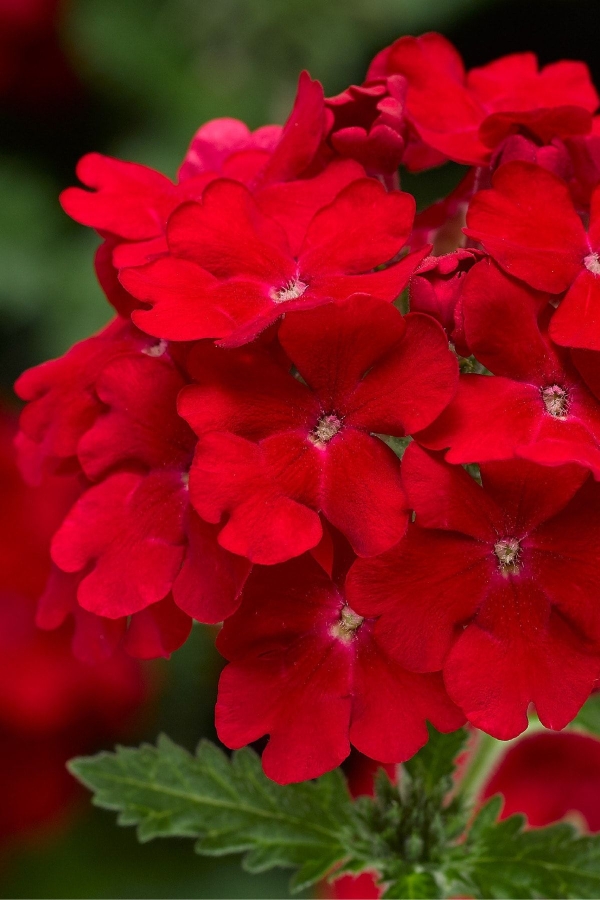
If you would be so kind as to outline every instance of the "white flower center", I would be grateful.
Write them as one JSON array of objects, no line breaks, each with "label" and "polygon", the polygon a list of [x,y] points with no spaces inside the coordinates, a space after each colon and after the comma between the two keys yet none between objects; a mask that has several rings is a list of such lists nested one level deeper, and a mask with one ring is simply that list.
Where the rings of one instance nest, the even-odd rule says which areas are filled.
[{"label": "white flower center", "polygon": [[336,414],[329,414],[321,417],[312,432],[310,433],[309,438],[317,447],[324,447],[341,429],[343,422]]},{"label": "white flower center", "polygon": [[592,274],[596,275],[600,275],[600,258],[598,253],[595,252],[590,254],[584,258],[584,265]]},{"label": "white flower center", "polygon": [[159,357],[163,355],[167,349],[168,343],[165,339],[161,339],[157,342],[142,349],[142,352],[146,355],[152,357]]},{"label": "white flower center", "polygon": [[541,394],[547,412],[555,418],[564,419],[567,417],[568,409],[568,398],[567,391],[559,386],[555,384],[542,389]]},{"label": "white flower center", "polygon": [[521,550],[519,541],[511,538],[502,540],[496,543],[494,547],[494,552],[498,560],[499,567],[503,575],[507,576],[510,574],[517,574],[520,568],[519,561]]},{"label": "white flower center", "polygon": [[365,619],[353,611],[349,606],[345,605],[341,611],[339,621],[331,628],[331,634],[338,639],[345,643],[350,643],[355,637],[357,631]]},{"label": "white flower center", "polygon": [[283,303],[300,298],[304,294],[308,287],[308,285],[297,277],[292,279],[285,285],[281,288],[271,290],[270,296],[274,303]]}]

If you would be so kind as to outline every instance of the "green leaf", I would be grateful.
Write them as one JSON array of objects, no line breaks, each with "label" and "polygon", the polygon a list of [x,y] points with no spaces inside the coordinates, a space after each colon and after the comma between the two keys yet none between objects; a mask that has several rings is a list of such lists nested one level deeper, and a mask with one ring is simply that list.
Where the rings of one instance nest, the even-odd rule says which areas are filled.
[{"label": "green leaf", "polygon": [[337,770],[315,781],[283,786],[275,784],[263,774],[258,756],[248,748],[236,752],[230,759],[211,742],[201,741],[195,757],[162,735],[156,747],[143,744],[139,749],[118,747],[115,753],[104,753],[71,761],[69,769],[82,783],[95,792],[94,803],[100,807],[119,811],[119,825],[136,825],[140,841],[169,836],[195,837],[197,853],[212,856],[245,852],[244,866],[251,872],[261,872],[276,866],[299,868],[292,887],[298,891],[319,879],[348,854],[345,837],[351,831],[352,806],[343,777]]},{"label": "green leaf", "polygon": [[364,868],[375,868],[386,883],[389,897],[420,896],[419,891],[433,897],[440,896],[434,875],[442,870],[448,847],[452,848],[456,838],[464,834],[469,814],[460,797],[449,798],[455,759],[468,737],[464,729],[448,735],[441,734],[431,727],[429,742],[415,757],[403,764],[398,784],[393,784],[383,769],[375,776],[375,798],[361,797],[355,804],[357,817],[361,827],[352,847],[352,858],[364,860]]},{"label": "green leaf", "polygon": [[436,900],[442,896],[438,885],[432,875],[427,872],[413,872],[409,874],[401,877],[387,887],[383,895],[384,900]]},{"label": "green leaf", "polygon": [[377,774],[374,797],[363,796],[352,802],[339,769],[311,782],[281,786],[264,776],[258,756],[248,748],[229,756],[209,742],[200,743],[195,757],[162,736],[157,746],[145,745],[72,761],[69,769],[95,793],[94,804],[118,811],[121,825],[136,825],[141,842],[161,836],[195,837],[197,853],[212,856],[244,852],[243,864],[248,872],[259,873],[277,867],[296,869],[290,888],[299,892],[327,876],[370,870],[379,873],[388,900],[469,896],[475,898],[595,898],[600,896],[600,836],[581,836],[568,824],[526,831],[522,815],[498,821],[502,798],[490,799],[468,828],[470,813],[460,794],[451,789],[454,761],[467,739],[464,731],[444,736],[431,729],[430,743],[404,765],[397,785],[382,770]]},{"label": "green leaf", "polygon": [[582,837],[567,823],[544,828],[524,830],[524,817],[512,816],[501,822],[496,820],[501,804],[500,798],[493,798],[480,812],[471,829],[464,845],[454,850],[456,869],[450,865],[446,871],[446,878],[453,881],[454,892],[462,891],[479,898],[504,898],[509,897],[528,898],[596,898],[600,896],[600,837]]},{"label": "green leaf", "polygon": [[414,781],[418,781],[427,794],[439,793],[441,788],[446,792],[455,767],[455,760],[464,747],[468,736],[466,729],[462,728],[448,734],[439,733],[433,727],[429,725],[429,741],[416,756],[404,763],[404,767]]}]

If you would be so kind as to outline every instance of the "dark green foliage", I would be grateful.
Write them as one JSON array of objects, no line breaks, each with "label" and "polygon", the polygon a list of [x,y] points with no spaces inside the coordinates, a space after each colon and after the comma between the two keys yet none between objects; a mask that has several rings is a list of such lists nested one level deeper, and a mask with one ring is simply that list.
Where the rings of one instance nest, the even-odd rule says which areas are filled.
[{"label": "dark green foliage", "polygon": [[207,740],[200,743],[195,757],[163,736],[156,747],[144,744],[138,749],[120,747],[114,752],[73,760],[70,771],[94,792],[94,804],[118,811],[120,825],[135,825],[141,842],[157,837],[195,837],[197,852],[208,857],[244,852],[243,866],[250,872],[263,872],[274,867],[295,869],[291,890],[302,890],[333,872],[357,873],[367,869],[377,871],[387,898],[443,898],[465,895],[477,898],[594,898],[600,896],[600,837],[580,837],[570,825],[523,831],[523,818],[515,815],[499,823],[500,799],[489,800],[469,826],[472,815],[452,783],[455,761],[467,738],[464,729],[447,736],[430,729],[430,743],[402,768],[398,784],[394,784],[382,769],[376,777],[375,796],[352,800],[339,770],[312,781],[280,787],[263,774],[258,756],[250,748],[235,752],[230,758]]}]

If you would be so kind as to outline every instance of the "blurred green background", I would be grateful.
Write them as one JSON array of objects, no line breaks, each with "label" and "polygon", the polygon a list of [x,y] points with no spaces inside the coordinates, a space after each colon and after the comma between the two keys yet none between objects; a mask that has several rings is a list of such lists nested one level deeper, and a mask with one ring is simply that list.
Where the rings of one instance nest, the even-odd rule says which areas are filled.
[{"label": "blurred green background", "polygon": [[[94,150],[149,164],[173,176],[195,130],[204,120],[219,116],[241,117],[252,127],[286,119],[299,71],[305,68],[322,81],[329,96],[362,79],[373,54],[402,34],[438,29],[455,41],[470,66],[509,52],[533,49],[545,63],[561,57],[585,59],[600,82],[597,30],[598,0],[245,0],[66,0],[57,7],[45,29],[14,51],[9,30],[2,25],[3,5],[28,4],[31,0],[0,0],[0,393],[12,404],[11,383],[22,369],[63,351],[73,342],[97,330],[111,315],[96,283],[91,262],[96,236],[65,218],[56,200],[60,190],[74,181],[74,167],[81,154]],[[132,831],[116,829],[113,816],[90,809],[84,797],[78,818],[19,846],[0,859],[0,896],[52,898],[286,897],[286,873],[257,877],[243,874],[236,860],[210,861],[194,858],[190,842],[178,841],[138,846]],[[162,729],[191,749],[201,735],[213,737],[212,715],[219,665],[209,631],[197,626],[191,640],[167,663],[159,665],[164,688],[153,718],[142,730],[150,740]]]}]

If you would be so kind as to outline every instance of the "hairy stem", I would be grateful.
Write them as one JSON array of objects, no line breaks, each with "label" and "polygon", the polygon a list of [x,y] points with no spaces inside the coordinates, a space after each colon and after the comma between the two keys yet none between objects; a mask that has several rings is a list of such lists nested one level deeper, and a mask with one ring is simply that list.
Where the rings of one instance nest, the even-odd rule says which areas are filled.
[{"label": "hairy stem", "polygon": [[502,758],[510,747],[525,737],[539,731],[543,731],[544,727],[536,716],[530,719],[527,731],[512,740],[504,741],[498,740],[483,732],[478,732],[476,746],[470,757],[466,770],[457,787],[457,794],[463,798],[468,804],[473,805]]}]

